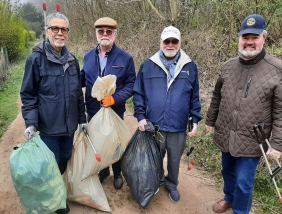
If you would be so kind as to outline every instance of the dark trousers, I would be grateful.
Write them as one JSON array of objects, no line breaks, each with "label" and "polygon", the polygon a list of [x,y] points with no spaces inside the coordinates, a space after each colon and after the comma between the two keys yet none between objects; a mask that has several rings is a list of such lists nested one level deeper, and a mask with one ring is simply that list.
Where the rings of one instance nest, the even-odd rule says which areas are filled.
[{"label": "dark trousers", "polygon": [[69,137],[70,136],[66,136],[48,137],[41,137],[42,140],[54,154],[61,173],[62,174],[64,173],[67,166],[67,163],[70,158],[71,158],[73,145],[74,134]]},{"label": "dark trousers", "polygon": [[180,160],[182,155],[184,151],[186,140],[186,133],[184,132],[175,133],[171,132],[165,132],[161,131],[159,135],[158,133],[156,140],[157,138],[159,145],[162,157],[163,158],[164,158],[166,153],[167,153],[167,174],[165,177],[164,173],[164,169],[162,165],[162,167],[161,182],[165,181],[165,185],[170,188],[176,188],[178,184],[179,169],[180,165]]},{"label": "dark trousers", "polygon": [[[119,175],[121,172],[121,162],[119,159],[118,161],[113,164],[112,163],[113,174],[115,175]],[[89,114],[88,112],[88,122],[90,122],[90,121],[94,115],[95,114]],[[101,172],[103,172],[109,170],[109,167],[106,167],[106,168],[100,171]],[[124,118],[123,113],[122,115],[117,115],[123,120]]]}]

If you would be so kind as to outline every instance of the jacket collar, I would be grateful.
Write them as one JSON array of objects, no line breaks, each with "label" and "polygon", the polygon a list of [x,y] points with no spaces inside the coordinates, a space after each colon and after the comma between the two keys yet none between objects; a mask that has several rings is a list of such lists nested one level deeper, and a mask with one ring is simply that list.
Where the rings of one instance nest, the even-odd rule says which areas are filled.
[{"label": "jacket collar", "polygon": [[[180,72],[184,65],[190,62],[191,62],[191,60],[189,56],[181,49],[180,50],[180,57],[177,63],[175,72],[178,74]],[[160,67],[167,73],[167,71],[165,67],[160,59],[159,55],[159,51],[153,55],[150,59],[152,61]],[[176,74],[175,76],[177,76]]]},{"label": "jacket collar", "polygon": [[[111,55],[114,51],[116,49],[116,45],[114,42],[113,45],[109,51],[107,52],[106,53],[107,56]],[[96,54],[98,55],[100,50],[100,46],[98,44],[96,47]]]},{"label": "jacket collar", "polygon": [[264,58],[266,54],[266,51],[263,49],[257,56],[249,60],[245,60],[239,57],[239,60],[241,64],[246,65],[252,65],[256,64]]}]

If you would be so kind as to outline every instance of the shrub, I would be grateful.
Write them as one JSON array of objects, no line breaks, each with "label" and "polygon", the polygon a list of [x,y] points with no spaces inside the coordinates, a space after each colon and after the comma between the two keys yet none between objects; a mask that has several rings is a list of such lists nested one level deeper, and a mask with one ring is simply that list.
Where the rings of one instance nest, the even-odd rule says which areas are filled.
[{"label": "shrub", "polygon": [[22,52],[26,48],[28,39],[28,33],[18,21],[13,19],[9,21],[0,25],[0,48],[1,46],[5,46],[7,47],[8,55],[10,61],[17,59],[18,57]]},{"label": "shrub", "polygon": [[29,40],[30,41],[34,41],[36,38],[36,33],[35,32],[30,30],[29,32],[28,30]]}]

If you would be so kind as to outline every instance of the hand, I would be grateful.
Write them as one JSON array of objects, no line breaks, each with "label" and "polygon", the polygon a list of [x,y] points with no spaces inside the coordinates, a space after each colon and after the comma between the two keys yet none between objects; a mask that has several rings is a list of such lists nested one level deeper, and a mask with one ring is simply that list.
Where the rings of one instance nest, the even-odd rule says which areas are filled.
[{"label": "hand", "polygon": [[208,126],[206,124],[206,128],[207,132],[212,133],[214,132],[214,127]]},{"label": "hand", "polygon": [[102,100],[102,101],[104,107],[108,107],[114,105],[115,103],[114,98],[111,96],[106,96],[108,97],[104,97]]},{"label": "hand", "polygon": [[281,156],[281,152],[278,151],[272,148],[270,150],[269,148],[266,154],[266,155],[269,159],[278,160]]},{"label": "hand", "polygon": [[145,127],[144,127],[147,123],[146,119],[143,119],[138,122],[139,130],[141,131],[145,131]]},{"label": "hand", "polygon": [[83,129],[81,128],[85,128],[87,132],[87,124],[85,123],[81,123],[83,124],[79,124],[79,131],[82,132],[83,132]]},{"label": "hand", "polygon": [[188,136],[191,137],[195,135],[197,130],[197,126],[199,126],[195,123],[193,123],[193,127],[192,131],[188,133]]},{"label": "hand", "polygon": [[33,126],[29,126],[24,132],[24,134],[27,140],[29,140],[33,138],[35,136],[36,132],[36,128]]}]

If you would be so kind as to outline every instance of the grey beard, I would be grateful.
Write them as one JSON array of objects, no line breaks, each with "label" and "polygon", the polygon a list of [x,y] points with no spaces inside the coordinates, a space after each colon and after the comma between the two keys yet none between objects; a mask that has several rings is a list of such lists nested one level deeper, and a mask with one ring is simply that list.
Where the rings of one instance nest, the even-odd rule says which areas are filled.
[{"label": "grey beard", "polygon": [[262,50],[263,49],[259,50],[258,49],[254,51],[246,51],[242,49],[238,48],[238,53],[239,57],[247,61],[248,60],[250,60],[256,57]]}]

